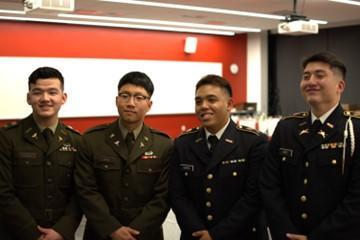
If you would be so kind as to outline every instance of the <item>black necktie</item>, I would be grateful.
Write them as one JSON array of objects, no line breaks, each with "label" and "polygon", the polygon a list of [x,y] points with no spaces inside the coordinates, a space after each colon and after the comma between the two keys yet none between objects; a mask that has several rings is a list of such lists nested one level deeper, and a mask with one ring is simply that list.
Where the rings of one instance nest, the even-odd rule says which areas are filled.
[{"label": "black necktie", "polygon": [[208,141],[210,144],[210,152],[213,152],[219,140],[218,139],[215,135],[211,135],[208,137]]},{"label": "black necktie", "polygon": [[311,129],[312,129],[312,133],[315,134],[318,132],[321,127],[322,124],[320,120],[318,119],[316,119],[313,123]]},{"label": "black necktie", "polygon": [[128,150],[128,152],[131,152],[131,150],[134,144],[135,140],[135,138],[133,132],[128,132],[128,134],[126,136],[125,140]]},{"label": "black necktie", "polygon": [[50,146],[51,143],[53,139],[53,133],[51,129],[47,128],[45,128],[42,133],[42,134],[44,137],[48,146]]}]

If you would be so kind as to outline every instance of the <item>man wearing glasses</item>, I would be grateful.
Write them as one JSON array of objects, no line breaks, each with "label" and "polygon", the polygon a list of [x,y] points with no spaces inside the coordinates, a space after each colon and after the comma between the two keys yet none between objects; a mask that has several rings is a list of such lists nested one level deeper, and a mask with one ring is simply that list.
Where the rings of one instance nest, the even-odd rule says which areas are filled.
[{"label": "man wearing glasses", "polygon": [[115,122],[95,127],[86,132],[83,137],[83,144],[80,159],[77,165],[75,176],[80,204],[83,209],[88,221],[85,230],[84,239],[141,240],[163,240],[163,235],[161,226],[169,210],[167,199],[168,159],[171,150],[172,140],[165,134],[150,128],[143,123],[146,114],[150,109],[152,105],[151,97],[154,90],[152,82],[146,74],[139,72],[130,72],[121,78],[118,85],[118,94],[116,101],[119,117]]}]

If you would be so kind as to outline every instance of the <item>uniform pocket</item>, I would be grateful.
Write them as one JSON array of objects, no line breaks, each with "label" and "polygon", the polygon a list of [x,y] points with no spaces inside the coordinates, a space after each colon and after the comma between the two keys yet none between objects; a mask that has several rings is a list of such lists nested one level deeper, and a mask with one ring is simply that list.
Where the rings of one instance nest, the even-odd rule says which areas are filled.
[{"label": "uniform pocket", "polygon": [[95,158],[94,167],[96,169],[104,171],[117,170],[121,170],[120,159],[114,157],[110,157],[104,156],[103,157],[99,157]]},{"label": "uniform pocket", "polygon": [[161,172],[162,168],[162,162],[156,159],[151,159],[153,160],[139,160],[136,165],[136,169],[137,173],[148,174],[155,174]]},{"label": "uniform pocket", "polygon": [[13,165],[13,173],[14,183],[16,187],[21,188],[33,188],[38,186],[41,180],[42,173],[41,166],[42,158],[41,160],[36,152],[16,152]]}]

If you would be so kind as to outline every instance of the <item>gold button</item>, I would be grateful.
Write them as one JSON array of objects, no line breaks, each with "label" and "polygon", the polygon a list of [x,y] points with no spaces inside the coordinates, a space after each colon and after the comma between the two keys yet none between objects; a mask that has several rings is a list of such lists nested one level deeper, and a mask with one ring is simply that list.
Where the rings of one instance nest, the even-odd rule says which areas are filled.
[{"label": "gold button", "polygon": [[213,216],[212,215],[208,215],[207,218],[208,221],[212,221],[213,220]]},{"label": "gold button", "polygon": [[213,179],[213,174],[208,174],[207,177],[209,180]]},{"label": "gold button", "polygon": [[305,219],[309,218],[308,217],[307,213],[302,213],[301,216],[301,218],[305,220]]},{"label": "gold button", "polygon": [[52,162],[48,161],[46,161],[46,165],[48,166],[52,166]]},{"label": "gold button", "polygon": [[190,173],[186,172],[184,174],[185,176],[189,176],[187,175]]},{"label": "gold button", "polygon": [[286,157],[282,157],[282,160],[283,162],[286,161]]},{"label": "gold button", "polygon": [[331,162],[331,164],[336,165],[337,164],[337,160],[335,159],[334,158]]},{"label": "gold button", "polygon": [[308,183],[308,179],[306,177],[304,180],[304,185],[306,185]]},{"label": "gold button", "polygon": [[301,202],[306,202],[307,201],[307,197],[304,195],[303,194],[300,198]]},{"label": "gold button", "polygon": [[149,167],[148,172],[152,172],[153,171],[151,167],[150,169]]},{"label": "gold button", "polygon": [[206,191],[207,193],[211,193],[212,191],[213,190],[209,187],[205,189],[207,190]]},{"label": "gold button", "polygon": [[108,169],[106,168],[110,167],[108,165],[104,165],[104,168]]},{"label": "gold button", "polygon": [[209,207],[210,209],[211,205],[211,202],[207,201],[206,203],[206,207]]},{"label": "gold button", "polygon": [[256,228],[254,226],[252,229],[252,232],[256,232]]},{"label": "gold button", "polygon": [[309,167],[309,162],[307,160],[305,163],[305,167]]},{"label": "gold button", "polygon": [[234,177],[238,175],[238,173],[234,171],[232,174]]}]

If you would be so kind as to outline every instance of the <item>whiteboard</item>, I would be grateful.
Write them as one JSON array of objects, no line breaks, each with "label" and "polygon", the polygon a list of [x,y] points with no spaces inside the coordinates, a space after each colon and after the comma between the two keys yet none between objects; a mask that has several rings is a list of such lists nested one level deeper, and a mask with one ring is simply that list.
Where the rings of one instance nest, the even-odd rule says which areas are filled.
[{"label": "whiteboard", "polygon": [[46,66],[57,68],[63,74],[65,81],[65,91],[68,95],[68,99],[60,111],[60,117],[81,117],[114,116],[118,115],[115,100],[118,82],[123,75],[131,71],[140,71],[146,73],[153,81],[155,89],[152,99],[153,104],[149,114],[167,114],[194,113],[195,85],[200,78],[208,74],[222,75],[222,63],[214,62],[163,61],[85,58],[57,58],[11,57],[0,57],[0,119],[15,119],[22,118],[31,113],[31,108],[26,102],[26,96],[28,89],[28,77],[36,68]]}]

